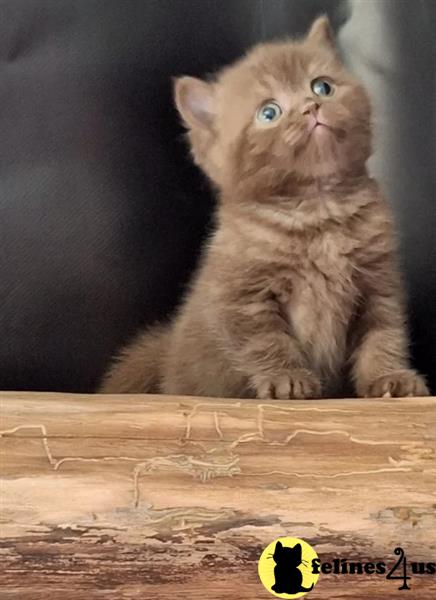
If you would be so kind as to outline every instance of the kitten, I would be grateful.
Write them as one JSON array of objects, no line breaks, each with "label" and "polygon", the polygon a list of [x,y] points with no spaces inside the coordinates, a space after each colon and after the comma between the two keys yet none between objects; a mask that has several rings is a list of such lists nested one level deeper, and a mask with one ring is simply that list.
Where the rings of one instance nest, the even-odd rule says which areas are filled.
[{"label": "kitten", "polygon": [[146,330],[126,348],[105,377],[102,392],[140,393],[144,392],[225,397],[304,398],[344,394],[343,380],[351,382],[358,396],[417,396],[429,394],[423,378],[410,368],[402,287],[397,266],[395,241],[390,211],[376,184],[368,175],[365,164],[371,152],[370,107],[366,92],[339,61],[327,17],[316,19],[305,39],[262,44],[208,82],[186,76],[175,81],[175,102],[186,126],[194,159],[220,192],[216,229],[204,251],[202,262],[182,306],[171,323]]}]

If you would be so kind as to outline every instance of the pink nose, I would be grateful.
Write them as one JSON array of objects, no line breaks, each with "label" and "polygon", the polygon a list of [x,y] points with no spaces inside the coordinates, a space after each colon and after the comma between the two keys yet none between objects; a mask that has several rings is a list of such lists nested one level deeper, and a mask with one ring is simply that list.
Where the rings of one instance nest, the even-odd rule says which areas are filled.
[{"label": "pink nose", "polygon": [[316,113],[319,108],[319,104],[311,100],[303,104],[301,111],[303,115],[313,114],[317,114]]}]

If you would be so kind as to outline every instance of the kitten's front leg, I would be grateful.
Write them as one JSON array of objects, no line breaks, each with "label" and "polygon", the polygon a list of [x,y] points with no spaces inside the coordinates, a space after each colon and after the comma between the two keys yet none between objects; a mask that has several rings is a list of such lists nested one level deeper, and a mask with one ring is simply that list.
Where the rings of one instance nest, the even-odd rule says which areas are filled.
[{"label": "kitten's front leg", "polygon": [[294,399],[315,398],[321,396],[321,385],[319,379],[310,369],[297,341],[292,335],[288,324],[281,315],[277,302],[272,298],[262,298],[254,293],[253,297],[242,296],[240,300],[225,308],[221,313],[222,330],[224,334],[224,344],[236,369],[248,376],[250,385],[255,391],[258,398]]},{"label": "kitten's front leg", "polygon": [[404,335],[402,328],[385,328],[380,325],[367,331],[353,356],[353,370],[356,392],[359,397],[390,397],[427,396],[429,392],[423,377],[410,367],[407,354],[404,350],[402,339]]},{"label": "kitten's front leg", "polygon": [[403,306],[401,285],[395,267],[388,256],[377,263],[377,268],[373,268],[367,277],[366,292],[362,314],[357,325],[359,329],[358,342],[352,357],[352,373],[357,394],[361,397],[390,397],[425,396],[429,394],[424,378],[409,366],[408,337]]}]

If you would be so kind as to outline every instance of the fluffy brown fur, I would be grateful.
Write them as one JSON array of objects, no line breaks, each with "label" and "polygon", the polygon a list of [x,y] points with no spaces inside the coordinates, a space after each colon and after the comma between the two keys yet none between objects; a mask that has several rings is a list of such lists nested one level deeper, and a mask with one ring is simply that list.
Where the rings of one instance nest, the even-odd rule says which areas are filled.
[{"label": "fluffy brown fur", "polygon": [[[121,355],[105,377],[102,392],[151,392],[229,397],[306,398],[347,393],[344,381],[351,382],[358,396],[395,396],[428,394],[424,379],[410,368],[401,283],[396,260],[396,247],[390,211],[375,182],[367,174],[365,164],[371,152],[370,105],[364,89],[339,62],[327,18],[317,19],[305,39],[260,45],[209,82],[187,77],[176,80],[175,100],[188,132],[194,158],[218,190],[220,199],[216,231],[205,249],[202,263],[181,308],[172,322],[143,332]],[[258,109],[271,99],[281,107],[282,115],[274,122],[259,122]],[[334,89],[330,96],[317,96],[310,83],[320,76]]]}]

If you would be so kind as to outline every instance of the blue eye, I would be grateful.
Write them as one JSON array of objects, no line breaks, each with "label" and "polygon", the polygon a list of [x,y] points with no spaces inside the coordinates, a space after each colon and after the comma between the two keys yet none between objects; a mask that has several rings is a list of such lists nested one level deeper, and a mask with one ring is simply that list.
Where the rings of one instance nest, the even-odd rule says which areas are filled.
[{"label": "blue eye", "polygon": [[268,102],[259,109],[257,113],[257,120],[262,123],[267,124],[272,123],[278,120],[281,116],[283,112],[281,108],[277,103],[273,102]]},{"label": "blue eye", "polygon": [[318,96],[328,96],[333,94],[334,89],[331,83],[321,78],[316,78],[311,83],[311,88],[314,93]]}]

